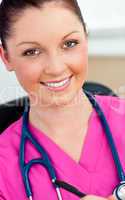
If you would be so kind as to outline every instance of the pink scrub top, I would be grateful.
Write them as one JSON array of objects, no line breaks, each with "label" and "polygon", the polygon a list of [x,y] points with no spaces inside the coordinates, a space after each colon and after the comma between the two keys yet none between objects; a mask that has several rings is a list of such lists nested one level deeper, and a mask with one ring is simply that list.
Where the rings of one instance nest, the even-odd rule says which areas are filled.
[{"label": "pink scrub top", "polygon": [[[110,196],[114,188],[119,182],[118,174],[117,173],[112,156],[106,137],[101,125],[97,114],[95,110],[93,110],[89,119],[88,128],[83,148],[81,154],[79,162],[74,161],[63,149],[56,144],[43,132],[39,130],[30,123],[29,128],[32,133],[42,146],[44,147],[51,158],[53,166],[55,167],[59,180],[62,180],[71,184],[78,188],[81,191],[87,194],[91,194],[100,196],[105,197]],[[19,165],[19,149],[21,134],[22,120],[22,116],[21,118],[9,126],[0,136],[0,200],[27,200],[25,190],[23,183]],[[124,171],[125,171],[125,100],[115,97],[99,96],[99,95],[95,97],[100,104],[104,112],[111,129],[117,148]],[[30,178],[34,200],[56,200],[57,198],[55,190],[52,185],[48,176],[47,170],[39,165],[34,165],[30,171]],[[25,161],[27,162],[31,159],[39,156],[39,154],[30,143],[27,143]],[[80,199],[80,198],[62,189],[61,188],[61,192],[64,200],[76,200]]]}]

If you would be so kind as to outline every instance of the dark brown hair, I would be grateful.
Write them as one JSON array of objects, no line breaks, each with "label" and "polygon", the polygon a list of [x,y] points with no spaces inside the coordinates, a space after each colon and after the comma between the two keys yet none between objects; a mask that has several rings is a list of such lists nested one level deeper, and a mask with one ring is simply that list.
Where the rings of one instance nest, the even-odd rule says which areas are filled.
[{"label": "dark brown hair", "polygon": [[12,34],[11,26],[12,28],[12,26],[18,19],[23,13],[23,11],[27,8],[31,7],[35,7],[39,9],[43,6],[43,4],[50,2],[54,2],[63,3],[63,5],[73,11],[83,25],[83,27],[86,34],[86,26],[83,19],[81,11],[77,2],[77,0],[2,0],[2,2],[0,5],[0,37],[2,45],[5,50],[7,50],[6,39],[8,39]]}]

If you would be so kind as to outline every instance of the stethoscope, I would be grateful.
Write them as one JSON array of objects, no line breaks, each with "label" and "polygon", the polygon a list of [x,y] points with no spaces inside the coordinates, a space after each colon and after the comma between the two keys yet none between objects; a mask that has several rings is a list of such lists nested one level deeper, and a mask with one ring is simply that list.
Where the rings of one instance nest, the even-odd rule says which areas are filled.
[{"label": "stethoscope", "polygon": [[[26,104],[23,115],[22,131],[20,147],[20,155],[19,153],[20,167],[22,176],[26,192],[26,194],[29,200],[33,200],[33,196],[30,183],[29,176],[29,172],[31,167],[36,164],[40,164],[44,167],[45,167],[47,171],[51,181],[56,191],[58,200],[63,200],[62,194],[61,193],[60,188],[62,188],[82,198],[83,197],[87,195],[80,191],[75,187],[63,181],[58,180],[55,169],[53,167],[51,163],[51,159],[45,150],[34,137],[28,129],[29,105],[28,107]],[[116,149],[115,145],[109,126],[102,110],[96,100],[94,96],[89,92],[85,90],[84,91],[84,92],[88,98],[93,107],[97,113],[99,117],[101,123],[106,135],[112,154],[117,170],[120,181],[120,182],[116,187],[113,192],[113,194],[117,200],[125,200],[125,176],[119,157],[118,153]],[[34,159],[31,160],[27,163],[25,163],[25,145],[28,139],[30,141],[41,155],[41,157]]]}]

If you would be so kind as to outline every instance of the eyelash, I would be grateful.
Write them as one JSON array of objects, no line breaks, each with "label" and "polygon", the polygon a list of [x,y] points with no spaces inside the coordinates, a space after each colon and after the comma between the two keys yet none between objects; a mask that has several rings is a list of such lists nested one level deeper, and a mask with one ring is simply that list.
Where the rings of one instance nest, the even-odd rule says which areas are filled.
[{"label": "eyelash", "polygon": [[[77,44],[75,46],[80,43],[79,42],[78,40],[69,40],[65,42],[65,44],[69,42]],[[72,48],[72,47],[71,46],[71,48]]]},{"label": "eyelash", "polygon": [[[39,49],[36,48],[33,48],[29,49],[25,51],[24,51],[22,55],[25,56],[35,56],[35,54],[32,54],[28,55],[28,53],[34,51],[35,49],[35,51]],[[71,43],[75,43],[75,46],[79,44],[79,41],[77,40],[69,40],[64,43],[66,44]],[[69,48],[73,48],[74,46],[73,47],[69,47]],[[38,55],[37,53],[36,55]]]}]

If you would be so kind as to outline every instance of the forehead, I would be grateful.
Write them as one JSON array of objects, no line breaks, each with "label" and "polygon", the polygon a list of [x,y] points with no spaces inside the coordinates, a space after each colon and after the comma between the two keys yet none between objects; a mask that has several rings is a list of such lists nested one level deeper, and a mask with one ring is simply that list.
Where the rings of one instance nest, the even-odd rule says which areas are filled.
[{"label": "forehead", "polygon": [[61,35],[66,32],[70,32],[74,29],[78,30],[77,29],[82,31],[83,29],[82,25],[78,18],[69,8],[65,8],[65,7],[58,4],[46,3],[43,7],[39,9],[33,7],[25,9],[23,13],[18,19],[14,25],[14,35],[17,37],[23,37],[26,39],[30,39],[30,37],[43,36],[43,37],[49,35],[49,36],[53,34]]}]

